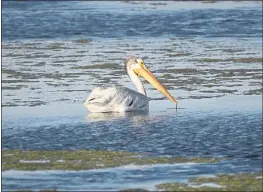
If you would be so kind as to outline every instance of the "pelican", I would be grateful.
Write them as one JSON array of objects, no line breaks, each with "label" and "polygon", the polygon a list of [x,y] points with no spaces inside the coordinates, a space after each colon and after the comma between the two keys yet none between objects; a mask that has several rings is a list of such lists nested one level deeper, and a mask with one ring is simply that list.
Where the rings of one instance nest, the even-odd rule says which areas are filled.
[{"label": "pelican", "polygon": [[125,87],[111,87],[107,88],[103,87],[97,87],[92,91],[90,95],[86,100],[83,106],[87,107],[90,112],[96,112],[100,113],[104,112],[119,112],[142,111],[149,111],[149,99],[146,94],[144,87],[139,77],[139,76],[143,77],[150,83],[158,90],[170,100],[177,105],[177,100],[173,98],[169,92],[166,89],[155,77],[146,66],[144,62],[141,58],[137,57],[131,57],[125,60],[125,69],[132,82],[136,87],[138,92],[132,90]]}]

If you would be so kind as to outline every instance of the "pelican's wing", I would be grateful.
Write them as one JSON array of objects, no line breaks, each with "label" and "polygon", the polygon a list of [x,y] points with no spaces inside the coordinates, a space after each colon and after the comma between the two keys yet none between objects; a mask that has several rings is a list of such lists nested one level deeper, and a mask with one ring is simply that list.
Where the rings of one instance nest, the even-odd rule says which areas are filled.
[{"label": "pelican's wing", "polygon": [[124,87],[114,87],[106,88],[102,87],[98,87],[93,90],[88,98],[85,103],[85,106],[92,112],[114,112],[135,111],[143,111],[148,110],[148,99],[145,95]]}]

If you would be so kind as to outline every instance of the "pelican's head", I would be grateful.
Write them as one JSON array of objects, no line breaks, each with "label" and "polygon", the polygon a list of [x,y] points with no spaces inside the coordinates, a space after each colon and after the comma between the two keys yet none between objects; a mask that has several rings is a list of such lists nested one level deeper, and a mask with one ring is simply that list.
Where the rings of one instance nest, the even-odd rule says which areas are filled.
[{"label": "pelican's head", "polygon": [[125,68],[126,72],[131,71],[132,71],[138,76],[140,76],[144,78],[158,90],[170,100],[176,104],[178,103],[176,99],[175,100],[163,85],[162,85],[150,71],[146,66],[143,60],[144,59],[142,59],[138,57],[129,57],[125,62]]}]

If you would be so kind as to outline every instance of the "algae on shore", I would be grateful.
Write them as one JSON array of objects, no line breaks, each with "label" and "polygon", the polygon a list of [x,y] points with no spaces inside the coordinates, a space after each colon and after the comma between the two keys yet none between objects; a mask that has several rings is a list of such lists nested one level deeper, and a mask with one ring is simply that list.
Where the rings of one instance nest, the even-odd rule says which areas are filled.
[{"label": "algae on shore", "polygon": [[110,167],[114,167],[131,164],[141,165],[154,164],[168,164],[192,162],[197,163],[214,163],[218,162],[224,158],[216,158],[194,157],[190,158],[178,157],[141,157],[145,154],[138,153],[134,153],[121,151],[79,150],[64,151],[60,150],[54,151],[31,151],[9,150],[3,150],[2,153],[2,170],[8,170],[12,169],[21,170],[49,170],[53,169],[72,170],[84,170]]},{"label": "algae on shore", "polygon": [[139,188],[131,188],[129,189],[125,189],[119,191],[121,192],[148,192],[150,191],[145,189]]},{"label": "algae on shore", "polygon": [[217,177],[198,177],[189,179],[189,183],[166,183],[157,185],[156,187],[158,190],[173,191],[262,191],[262,173],[241,173],[237,174],[219,174],[215,176]]}]

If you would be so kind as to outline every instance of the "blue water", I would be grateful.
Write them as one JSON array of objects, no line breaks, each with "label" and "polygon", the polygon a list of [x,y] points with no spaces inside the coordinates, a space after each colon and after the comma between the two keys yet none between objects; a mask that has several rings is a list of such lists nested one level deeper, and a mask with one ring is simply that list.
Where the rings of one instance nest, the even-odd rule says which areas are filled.
[{"label": "blue water", "polygon": [[2,6],[2,34],[3,40],[40,39],[52,39],[101,38],[110,38],[173,37],[201,37],[205,38],[210,37],[262,37],[262,9],[260,3],[247,7],[241,6],[237,3],[224,9],[217,5],[206,9],[202,8],[195,8],[194,3],[186,5],[182,9],[178,9],[176,5],[173,5],[174,9],[153,9],[154,6],[144,6],[143,4],[133,5],[123,2],[81,2],[31,1],[27,2],[3,1]]},{"label": "blue water", "polygon": [[[244,96],[245,91],[262,86],[257,84],[260,74],[261,63],[223,63],[217,62],[205,64],[194,59],[216,57],[222,58],[241,57],[261,57],[262,31],[262,2],[228,2],[206,3],[166,2],[162,5],[151,4],[151,2],[140,2],[136,4],[124,2],[39,1],[20,2],[16,1],[2,1],[2,38],[4,46],[3,65],[5,69],[25,72],[31,76],[4,73],[5,87],[3,92],[2,125],[2,150],[14,149],[31,150],[68,150],[87,149],[120,150],[146,153],[151,156],[204,157],[228,157],[232,159],[213,164],[189,164],[142,166],[129,165],[116,168],[84,171],[21,171],[11,170],[2,172],[2,186],[4,190],[25,189],[37,190],[42,189],[74,190],[115,190],[138,187],[154,190],[154,185],[164,182],[185,181],[190,177],[223,173],[249,172],[262,171],[262,95]],[[170,88],[173,96],[180,97],[178,111],[168,100],[151,100],[149,113],[105,114],[90,114],[84,107],[82,102],[88,95],[91,89],[106,82],[111,85],[115,79],[120,80],[119,84],[126,86],[127,79],[122,77],[118,68],[114,70],[108,69],[91,71],[73,70],[72,66],[109,63],[114,60],[122,62],[124,53],[127,55],[137,53],[150,57],[147,62],[158,76],[169,72],[171,68],[208,70],[213,69],[227,70],[251,69],[251,76],[239,71],[240,77],[226,77],[223,81],[220,76],[224,74],[219,71],[215,78],[209,75],[170,72],[173,79],[165,78],[166,84],[175,82],[174,89]],[[218,88],[237,89],[237,95],[227,94],[223,97],[207,99],[189,99],[189,96],[211,96],[211,94],[185,90],[185,87],[194,87],[198,90],[204,89],[205,83],[192,85],[188,84],[178,88],[175,77],[181,80],[186,78],[209,79],[218,78]],[[166,55],[165,48],[173,49],[175,53],[192,53],[189,57],[170,57]],[[146,85],[147,92],[152,99],[161,97],[159,93]],[[74,77],[68,76],[63,79],[55,76],[59,73],[63,74],[67,72],[78,72]],[[74,39],[91,39],[91,43],[77,44]],[[84,55],[76,60],[62,60],[79,54],[80,52]],[[34,73],[37,71],[48,75],[34,79]],[[62,48],[49,48],[52,43],[62,44]],[[36,101],[44,102],[39,106],[29,107]],[[235,52],[221,52],[222,48],[234,50]],[[23,85],[21,89],[9,86]],[[118,52],[109,54],[108,50]],[[219,90],[216,96],[222,96]],[[11,82],[15,80],[22,82]]]},{"label": "blue water", "polygon": [[[155,108],[148,113],[108,114],[92,115],[83,110],[81,105],[65,105],[64,109],[57,106],[50,106],[31,108],[27,108],[28,114],[20,114],[24,107],[19,107],[12,117],[8,115],[13,109],[5,109],[3,113],[9,116],[3,119],[2,142],[3,149],[46,150],[104,149],[109,150],[120,150],[145,153],[149,156],[168,156],[187,157],[191,156],[208,157],[228,157],[230,160],[209,164],[189,164],[185,163],[172,165],[149,165],[143,166],[131,165],[115,168],[110,168],[98,170],[80,171],[18,171],[12,170],[3,172],[3,189],[36,189],[85,190],[114,190],[138,187],[154,190],[154,185],[164,182],[179,181],[183,182],[192,177],[203,175],[213,175],[219,173],[253,172],[262,170],[262,115],[261,106],[262,102],[260,96],[233,96],[218,99],[214,98],[207,101],[201,101],[195,104],[196,100],[186,100],[181,104],[186,108],[169,109],[169,101],[155,101],[150,107]],[[45,114],[46,108],[50,109],[51,114]],[[67,111],[66,107],[72,109]],[[35,117],[30,116],[34,113]]]},{"label": "blue water", "polygon": [[123,117],[95,122],[83,119],[78,116],[53,117],[32,117],[18,120],[14,124],[14,118],[11,122],[3,120],[3,133],[2,140],[4,149],[44,150],[88,149],[124,150],[138,152],[149,152],[155,155],[186,156],[223,156],[241,158],[259,158],[262,145],[260,140],[262,131],[260,128],[262,125],[261,111],[226,111],[224,112],[215,110],[208,113],[208,111],[187,111],[183,111],[157,115],[145,114],[128,114],[127,117]]}]

